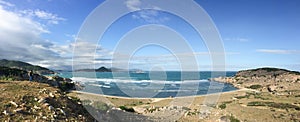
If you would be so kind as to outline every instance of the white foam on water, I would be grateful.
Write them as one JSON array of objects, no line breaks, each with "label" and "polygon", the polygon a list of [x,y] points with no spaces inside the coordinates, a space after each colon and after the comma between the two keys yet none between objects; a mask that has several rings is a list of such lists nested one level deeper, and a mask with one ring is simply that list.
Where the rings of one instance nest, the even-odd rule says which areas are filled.
[{"label": "white foam on water", "polygon": [[209,81],[205,79],[201,80],[189,80],[177,81],[173,81],[157,80],[131,80],[125,79],[127,80],[121,79],[109,79],[93,78],[77,77],[72,77],[74,78],[70,78],[74,81],[84,83],[100,82],[98,81],[103,82],[105,83],[103,84],[110,85],[111,82],[118,83],[147,83],[164,84],[177,84],[192,83],[205,82],[209,82]]}]

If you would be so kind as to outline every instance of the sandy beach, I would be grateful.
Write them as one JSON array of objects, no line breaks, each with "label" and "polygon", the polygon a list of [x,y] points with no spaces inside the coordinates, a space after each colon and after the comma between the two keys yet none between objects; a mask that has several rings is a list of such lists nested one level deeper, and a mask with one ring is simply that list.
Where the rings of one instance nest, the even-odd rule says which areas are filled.
[{"label": "sandy beach", "polygon": [[[131,116],[131,120],[136,120],[137,118],[141,118],[145,117],[148,119],[143,119],[141,120],[154,121],[200,121],[223,121],[230,120],[253,121],[265,121],[280,122],[285,121],[290,119],[289,115],[293,115],[296,119],[300,117],[299,111],[292,108],[280,108],[265,106],[250,106],[249,104],[253,102],[273,102],[275,101],[281,104],[281,103],[294,105],[295,104],[299,106],[298,98],[293,96],[280,96],[271,94],[267,92],[261,91],[263,92],[254,89],[240,88],[241,89],[226,92],[202,95],[181,97],[169,98],[136,98],[120,97],[103,95],[97,94],[78,91],[73,91],[68,95],[79,97],[82,101],[87,100],[95,102],[102,102],[107,104],[114,109],[119,109],[120,106],[125,106],[129,108],[133,108],[135,111],[134,113],[130,113]],[[123,111],[120,113],[129,113]],[[118,113],[118,115],[123,116],[122,114]]]},{"label": "sandy beach", "polygon": [[[133,107],[137,113],[141,114],[145,116],[156,117],[162,118],[164,120],[176,120],[187,121],[185,120],[192,121],[198,121],[199,119],[206,120],[218,120],[222,115],[226,115],[226,113],[219,112],[219,114],[214,114],[214,116],[206,116],[206,115],[201,118],[199,114],[192,115],[191,111],[195,111],[195,113],[200,113],[198,112],[204,111],[210,113],[214,111],[218,110],[217,105],[223,103],[223,102],[234,101],[234,96],[240,96],[244,95],[248,92],[253,92],[253,90],[244,88],[246,89],[240,89],[238,90],[219,93],[209,94],[203,95],[191,96],[171,98],[136,98],[120,97],[103,95],[78,91],[73,91],[68,95],[79,97],[82,101],[86,100],[102,102],[107,104],[115,108],[122,106]],[[216,102],[214,106],[209,106],[205,104],[205,99],[213,98],[215,102]],[[150,109],[156,109],[151,113],[146,111]],[[170,115],[178,114],[175,116],[170,116]],[[191,116],[186,114],[191,113]]]}]

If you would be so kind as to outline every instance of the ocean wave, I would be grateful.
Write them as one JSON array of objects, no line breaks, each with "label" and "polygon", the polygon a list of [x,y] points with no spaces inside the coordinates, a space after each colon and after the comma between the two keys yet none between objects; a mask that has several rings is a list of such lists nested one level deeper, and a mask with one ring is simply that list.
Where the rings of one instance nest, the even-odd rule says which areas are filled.
[{"label": "ocean wave", "polygon": [[206,79],[198,80],[191,80],[175,81],[158,80],[136,80],[132,79],[127,80],[126,78],[126,80],[122,79],[110,79],[94,78],[78,77],[72,77],[74,78],[70,78],[74,81],[75,81],[83,83],[88,83],[99,82],[103,82],[108,85],[111,83],[135,83],[139,84],[148,83],[167,84],[178,84],[191,83],[208,82],[210,82]]}]

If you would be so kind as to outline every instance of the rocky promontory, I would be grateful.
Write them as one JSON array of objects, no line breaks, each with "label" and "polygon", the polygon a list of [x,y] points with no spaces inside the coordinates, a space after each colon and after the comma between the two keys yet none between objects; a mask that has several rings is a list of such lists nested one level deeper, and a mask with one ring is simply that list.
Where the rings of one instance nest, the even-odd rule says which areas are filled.
[{"label": "rocky promontory", "polygon": [[285,70],[286,69],[270,68],[259,68],[257,69],[243,70],[236,73],[236,75],[232,77],[222,77],[210,79],[212,80],[222,82],[230,83],[234,85],[235,87],[240,88],[246,88],[255,89],[261,91],[267,91],[273,93],[280,94],[289,93],[287,94],[292,94],[292,92],[290,91],[297,90],[298,90],[300,85],[300,72]]}]

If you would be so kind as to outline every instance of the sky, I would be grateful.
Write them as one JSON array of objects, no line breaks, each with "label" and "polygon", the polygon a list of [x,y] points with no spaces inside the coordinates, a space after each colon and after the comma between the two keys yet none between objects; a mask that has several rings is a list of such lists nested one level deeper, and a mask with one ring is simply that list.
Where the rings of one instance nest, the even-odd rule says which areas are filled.
[{"label": "sky", "polygon": [[[203,71],[212,70],[212,60],[210,54],[219,52],[209,52],[208,48],[202,37],[204,37],[196,31],[192,23],[188,22],[184,18],[173,13],[162,11],[165,8],[160,8],[156,6],[150,6],[148,11],[142,8],[146,0],[125,0],[121,2],[125,9],[132,12],[121,16],[108,27],[102,37],[98,40],[86,41],[78,36],[82,30],[84,24],[89,16],[94,12],[98,12],[107,15],[107,17],[95,19],[94,23],[103,23],[112,15],[118,11],[124,10],[117,6],[111,6],[109,11],[99,11],[102,5],[106,1],[98,0],[11,0],[0,0],[0,59],[19,60],[57,70],[71,70],[73,65],[80,65],[80,68],[87,68],[104,66],[109,67],[117,67],[121,64],[127,63],[129,69],[157,70],[161,69],[166,70],[180,70],[184,64],[191,64],[187,67],[195,67]],[[218,31],[224,47],[226,70],[233,71],[263,67],[275,67],[293,70],[300,71],[300,13],[300,0],[294,0],[208,0],[195,0],[194,3],[202,7],[204,11],[208,14]],[[127,62],[122,60],[119,55],[128,55],[130,61]],[[176,3],[163,4],[168,7],[177,6],[181,6]],[[197,16],[199,11],[187,12],[187,14]],[[156,43],[149,41],[155,37],[161,38]],[[144,44],[148,44],[141,47],[134,47],[135,44]],[[179,7],[178,10],[188,10],[187,8]],[[185,60],[178,61],[178,57],[183,57]],[[74,55],[82,57],[74,60]],[[85,62],[77,64],[73,62]],[[196,64],[192,63],[195,58]],[[187,3],[186,7],[190,7]]]}]

